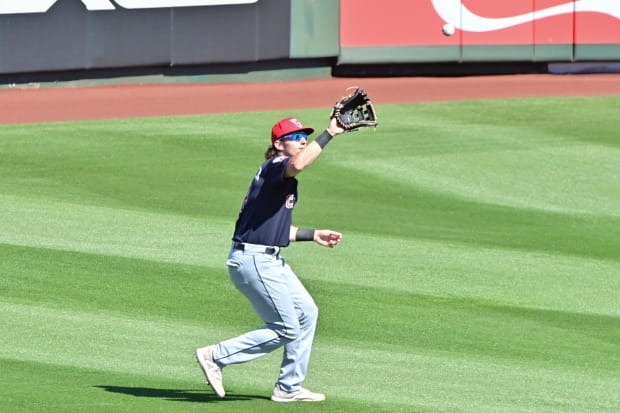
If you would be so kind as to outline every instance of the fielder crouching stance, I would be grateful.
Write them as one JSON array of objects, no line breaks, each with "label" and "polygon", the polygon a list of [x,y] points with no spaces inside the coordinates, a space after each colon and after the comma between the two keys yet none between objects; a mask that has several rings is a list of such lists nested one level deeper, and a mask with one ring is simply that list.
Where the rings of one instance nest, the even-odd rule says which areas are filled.
[{"label": "fielder crouching stance", "polygon": [[318,309],[313,299],[291,268],[280,255],[281,247],[287,247],[291,241],[313,241],[325,247],[333,247],[341,241],[342,233],[327,229],[318,230],[298,228],[292,224],[292,212],[297,200],[297,175],[313,163],[333,137],[344,132],[347,125],[333,112],[328,128],[308,144],[308,136],[314,132],[314,128],[304,127],[296,118],[284,118],[272,126],[271,144],[265,155],[266,159],[253,178],[236,222],[232,245],[227,263],[230,277],[236,288],[248,298],[257,313],[265,323],[263,327],[234,338],[196,350],[196,358],[206,377],[208,383],[219,397],[225,396],[222,378],[222,369],[229,365],[247,362],[267,354],[281,347],[284,351],[279,377],[274,387],[271,400],[278,402],[321,401],[326,397],[322,394],[312,392],[302,387],[307,372],[318,316]]}]

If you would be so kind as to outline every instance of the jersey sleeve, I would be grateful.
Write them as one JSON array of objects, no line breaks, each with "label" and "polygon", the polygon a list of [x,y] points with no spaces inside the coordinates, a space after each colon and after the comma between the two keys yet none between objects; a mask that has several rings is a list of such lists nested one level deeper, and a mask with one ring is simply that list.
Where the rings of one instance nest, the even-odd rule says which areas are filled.
[{"label": "jersey sleeve", "polygon": [[285,179],[285,175],[288,164],[290,160],[290,157],[280,156],[279,157],[275,157],[270,160],[263,165],[264,169],[262,172],[262,177],[266,185],[272,185],[280,183]]}]

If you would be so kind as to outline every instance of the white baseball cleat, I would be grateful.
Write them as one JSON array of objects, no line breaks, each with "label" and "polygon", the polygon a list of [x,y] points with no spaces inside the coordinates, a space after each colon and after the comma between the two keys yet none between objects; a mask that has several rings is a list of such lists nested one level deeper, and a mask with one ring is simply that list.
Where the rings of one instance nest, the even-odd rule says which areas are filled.
[{"label": "white baseball cleat", "polygon": [[319,393],[315,393],[308,390],[302,387],[297,390],[292,392],[288,392],[281,388],[280,384],[276,384],[272,393],[271,400],[277,402],[316,402],[325,400],[325,395]]},{"label": "white baseball cleat", "polygon": [[196,352],[196,359],[200,366],[206,378],[207,382],[221,399],[225,396],[225,392],[222,380],[222,371],[219,365],[213,360],[213,352],[215,345],[197,349]]}]

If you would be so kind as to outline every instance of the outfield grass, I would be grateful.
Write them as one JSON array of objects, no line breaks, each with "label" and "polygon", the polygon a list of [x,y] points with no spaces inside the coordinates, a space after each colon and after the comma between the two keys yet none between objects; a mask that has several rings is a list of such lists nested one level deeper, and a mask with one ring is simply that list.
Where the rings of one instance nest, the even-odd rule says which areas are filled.
[{"label": "outfield grass", "polygon": [[[224,264],[236,215],[250,180],[262,159],[272,122],[290,113],[282,112],[0,126],[0,412],[251,412],[580,413],[619,413],[620,407],[620,142],[617,129],[620,97],[524,99],[380,106],[380,128],[337,137],[313,166],[300,177],[300,200],[295,213],[296,223],[308,227],[328,227],[344,232],[344,242],[332,251],[308,244],[291,246],[284,254],[314,295],[321,312],[307,387],[327,393],[328,401],[319,404],[279,405],[267,400],[279,369],[280,353],[224,371],[227,399],[214,398],[192,356],[195,348],[245,332],[260,324],[247,302],[230,284]],[[295,112],[307,124],[326,126],[326,109]]]}]

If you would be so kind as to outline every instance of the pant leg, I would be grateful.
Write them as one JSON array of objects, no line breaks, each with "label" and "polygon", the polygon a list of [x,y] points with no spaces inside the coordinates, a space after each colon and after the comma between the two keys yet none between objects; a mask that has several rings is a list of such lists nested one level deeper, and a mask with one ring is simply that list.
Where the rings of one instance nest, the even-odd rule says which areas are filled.
[{"label": "pant leg", "polygon": [[284,262],[281,258],[264,254],[254,253],[245,253],[241,251],[232,251],[229,257],[228,264],[230,278],[239,291],[246,296],[257,313],[266,324],[262,327],[234,338],[219,343],[214,352],[214,359],[222,366],[246,362],[267,354],[296,339],[300,333],[300,324],[288,281],[288,276]]},{"label": "pant leg", "polygon": [[297,390],[305,379],[307,373],[318,317],[318,309],[313,299],[296,275],[286,263],[284,266],[289,294],[294,304],[296,315],[298,319],[300,327],[300,331],[296,339],[285,344],[283,358],[278,382],[286,391],[293,391]]}]

